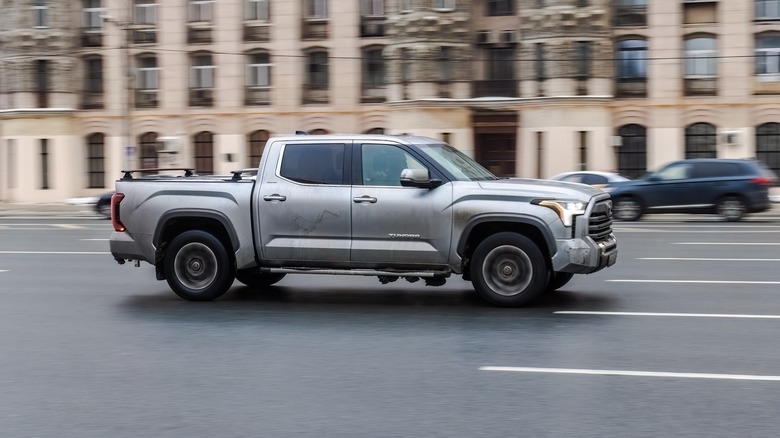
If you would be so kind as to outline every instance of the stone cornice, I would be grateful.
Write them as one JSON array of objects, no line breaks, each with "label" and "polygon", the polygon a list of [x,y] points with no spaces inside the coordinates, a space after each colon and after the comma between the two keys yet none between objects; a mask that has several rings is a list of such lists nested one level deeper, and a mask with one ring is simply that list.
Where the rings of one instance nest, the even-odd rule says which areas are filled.
[{"label": "stone cornice", "polygon": [[73,108],[17,108],[15,109],[8,109],[0,110],[0,119],[13,119],[28,118],[47,117],[70,116],[80,111]]},{"label": "stone cornice", "polygon": [[597,104],[602,105],[612,103],[615,97],[609,95],[602,96],[565,96],[543,97],[519,98],[483,98],[461,99],[450,99],[436,98],[394,101],[390,101],[385,104],[390,108],[423,108],[427,107],[436,108],[449,107],[487,109],[518,109],[522,107],[527,107],[541,105],[546,107],[555,106],[588,105],[586,106]]}]

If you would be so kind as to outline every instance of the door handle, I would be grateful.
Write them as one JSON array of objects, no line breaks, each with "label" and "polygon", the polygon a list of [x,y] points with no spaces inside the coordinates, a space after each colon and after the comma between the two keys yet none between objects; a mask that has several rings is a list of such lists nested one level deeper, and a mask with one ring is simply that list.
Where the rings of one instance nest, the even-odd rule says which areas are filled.
[{"label": "door handle", "polygon": [[377,202],[377,198],[366,195],[359,197],[353,197],[353,201],[356,203],[375,203]]},{"label": "door handle", "polygon": [[270,195],[266,195],[262,198],[266,201],[284,201],[286,200],[286,196],[277,194],[274,194]]}]

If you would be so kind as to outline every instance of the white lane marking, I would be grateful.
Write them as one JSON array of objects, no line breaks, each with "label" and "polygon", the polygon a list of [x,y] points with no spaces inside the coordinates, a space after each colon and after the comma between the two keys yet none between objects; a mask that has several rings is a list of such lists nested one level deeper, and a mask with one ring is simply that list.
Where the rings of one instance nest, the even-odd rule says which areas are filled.
[{"label": "white lane marking", "polygon": [[636,258],[639,260],[671,261],[715,261],[738,262],[742,261],[749,262],[776,262],[780,261],[780,259],[775,258],[773,259],[747,258],[743,258],[739,259],[735,258],[672,258],[650,257],[646,257],[644,258]]},{"label": "white lane marking", "polygon": [[108,241],[111,239],[107,238],[94,238],[90,239],[79,239],[82,241]]},{"label": "white lane marking", "polygon": [[701,224],[639,224],[631,225],[633,224],[623,223],[619,224],[614,223],[615,227],[635,229],[650,228],[694,228],[698,229],[705,228],[709,229],[724,228],[740,229],[757,228],[780,228],[780,225],[749,225],[751,224],[739,225]]},{"label": "white lane marking", "polygon": [[671,244],[680,245],[759,245],[763,246],[772,245],[777,246],[775,245],[780,245],[780,243],[774,242],[676,242]]},{"label": "white lane marking", "polygon": [[0,273],[4,272],[8,272],[8,270],[0,270]]},{"label": "white lane marking", "polygon": [[689,317],[712,318],[733,318],[756,319],[780,319],[780,315],[766,315],[744,314],[712,314],[690,313],[668,313],[646,312],[619,312],[597,311],[555,311],[554,314],[573,315],[592,315],[615,316],[639,316],[662,317]]},{"label": "white lane marking", "polygon": [[615,370],[581,369],[555,368],[515,367],[491,366],[483,366],[478,369],[484,371],[514,372],[535,373],[572,374],[597,375],[620,376],[644,377],[678,378],[701,379],[742,380],[759,381],[780,381],[780,376],[766,375],[717,374],[709,373],[689,373],[667,372],[637,371]]},{"label": "white lane marking", "polygon": [[769,285],[780,284],[780,281],[731,281],[709,280],[663,280],[641,279],[612,279],[604,281],[611,282],[634,283],[678,283],[701,284],[750,284]]},{"label": "white lane marking", "polygon": [[615,231],[623,232],[650,233],[666,233],[673,234],[671,233],[688,234],[707,234],[728,232],[730,234],[773,234],[780,233],[780,230],[665,230],[646,228],[624,228],[614,227]]},{"label": "white lane marking", "polygon": [[84,228],[80,225],[70,224],[51,224],[51,226],[62,229],[80,229]]},{"label": "white lane marking", "polygon": [[0,254],[5,254],[28,255],[107,255],[111,252],[86,252],[64,251],[0,251]]}]

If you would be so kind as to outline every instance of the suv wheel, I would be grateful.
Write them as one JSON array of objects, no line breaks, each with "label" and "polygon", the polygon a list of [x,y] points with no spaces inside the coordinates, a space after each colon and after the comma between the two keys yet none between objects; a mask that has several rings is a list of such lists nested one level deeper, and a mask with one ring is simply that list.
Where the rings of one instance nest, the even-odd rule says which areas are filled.
[{"label": "suv wheel", "polygon": [[618,220],[625,221],[635,221],[641,218],[642,214],[642,207],[638,199],[631,197],[617,198],[613,203],[613,217]]},{"label": "suv wheel", "polygon": [[735,196],[727,196],[718,201],[717,208],[717,214],[726,220],[726,221],[733,222],[741,220],[746,211],[745,203],[739,198]]}]

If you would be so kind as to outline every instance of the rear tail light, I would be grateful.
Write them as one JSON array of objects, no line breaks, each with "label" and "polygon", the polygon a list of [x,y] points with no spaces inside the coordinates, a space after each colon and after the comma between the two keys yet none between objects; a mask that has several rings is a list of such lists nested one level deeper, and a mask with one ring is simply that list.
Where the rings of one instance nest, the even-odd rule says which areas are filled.
[{"label": "rear tail light", "polygon": [[125,195],[121,193],[114,193],[111,199],[111,220],[115,231],[120,232],[125,232],[126,230],[120,219],[119,208],[120,202],[124,199]]},{"label": "rear tail light", "polygon": [[768,177],[756,177],[750,181],[756,184],[766,186],[770,186],[774,185],[777,181],[777,179],[776,178]]}]

